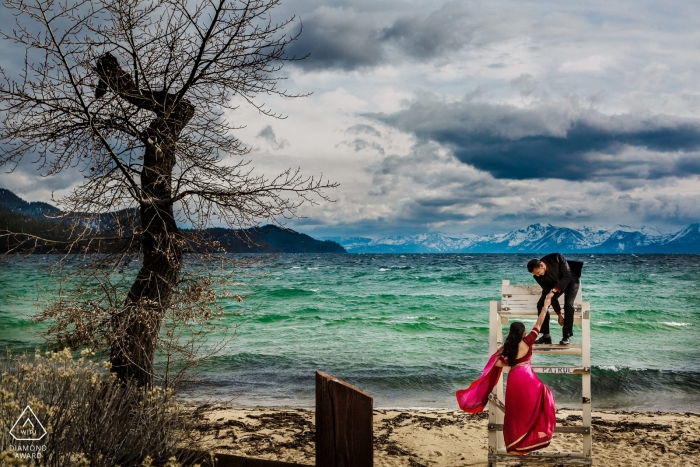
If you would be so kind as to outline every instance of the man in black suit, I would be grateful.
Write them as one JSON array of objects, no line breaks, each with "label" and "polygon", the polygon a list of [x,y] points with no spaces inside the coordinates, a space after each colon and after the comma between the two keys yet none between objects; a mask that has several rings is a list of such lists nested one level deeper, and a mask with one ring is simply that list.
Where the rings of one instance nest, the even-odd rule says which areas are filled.
[{"label": "man in black suit", "polygon": [[[551,304],[558,317],[559,326],[563,326],[563,337],[559,344],[564,345],[571,344],[569,339],[573,334],[574,308],[574,301],[579,289],[582,262],[572,261],[568,262],[560,253],[552,253],[538,260],[534,259],[530,260],[527,265],[528,271],[532,273],[535,280],[542,288],[542,294],[537,305],[538,314],[542,309],[546,298],[552,299]],[[540,344],[552,344],[549,327],[549,320],[550,316],[548,311],[541,329],[542,336],[534,342]],[[564,316],[562,317],[560,305],[557,298],[564,294]]]}]

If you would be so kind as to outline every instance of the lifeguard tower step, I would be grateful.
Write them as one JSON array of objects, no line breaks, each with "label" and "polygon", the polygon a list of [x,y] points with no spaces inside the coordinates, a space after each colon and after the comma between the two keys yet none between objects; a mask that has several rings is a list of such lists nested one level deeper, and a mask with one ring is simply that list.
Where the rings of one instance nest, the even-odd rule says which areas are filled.
[{"label": "lifeguard tower step", "polygon": [[[576,426],[562,426],[560,425],[555,427],[555,433],[563,433],[586,434],[590,434],[591,430],[590,427]],[[503,431],[503,424],[488,424],[488,431]]]},{"label": "lifeguard tower step", "polygon": [[564,464],[571,465],[592,465],[592,458],[583,456],[582,453],[576,452],[542,451],[536,451],[523,456],[507,454],[504,449],[500,449],[496,454],[489,453],[488,457],[489,465],[496,465],[497,462],[504,462],[518,460],[529,463],[537,463],[555,465],[560,465]]},{"label": "lifeguard tower step", "polygon": [[[533,353],[561,354],[572,355],[581,355],[583,349],[581,344],[570,344],[566,345],[552,344],[535,344],[532,348]],[[503,345],[503,342],[499,341],[497,343],[497,347]]]}]

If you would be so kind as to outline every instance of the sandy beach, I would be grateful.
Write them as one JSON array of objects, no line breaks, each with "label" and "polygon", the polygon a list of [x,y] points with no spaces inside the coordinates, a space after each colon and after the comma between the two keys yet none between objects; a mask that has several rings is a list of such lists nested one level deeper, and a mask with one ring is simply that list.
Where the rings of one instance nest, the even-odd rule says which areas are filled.
[{"label": "sandy beach", "polygon": [[[389,467],[485,466],[487,454],[487,412],[473,415],[451,410],[374,410],[375,465]],[[691,413],[633,412],[595,411],[593,415],[594,442],[593,446],[594,466],[685,466],[700,465],[700,414]],[[314,410],[291,408],[228,408],[212,404],[198,407],[199,429],[204,436],[203,448],[213,452],[314,465]],[[581,435],[555,434],[549,450],[575,451],[581,449]],[[560,410],[557,414],[558,423],[573,426],[582,423],[574,411]]]}]

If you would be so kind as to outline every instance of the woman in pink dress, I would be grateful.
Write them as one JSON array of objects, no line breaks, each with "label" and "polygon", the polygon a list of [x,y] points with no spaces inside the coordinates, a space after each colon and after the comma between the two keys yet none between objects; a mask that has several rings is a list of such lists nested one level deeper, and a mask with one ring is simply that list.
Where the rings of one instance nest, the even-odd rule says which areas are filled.
[{"label": "woman in pink dress", "polygon": [[546,300],[535,325],[530,333],[525,336],[525,326],[520,322],[513,322],[510,327],[509,334],[501,348],[492,355],[481,376],[466,389],[457,391],[457,397],[460,408],[466,412],[473,413],[482,411],[488,401],[488,396],[500,377],[503,366],[510,366],[507,382],[505,402],[505,414],[503,432],[507,453],[522,455],[532,451],[544,448],[550,444],[556,422],[554,398],[549,388],[541,382],[531,368],[532,346],[538,334],[551,299]]}]

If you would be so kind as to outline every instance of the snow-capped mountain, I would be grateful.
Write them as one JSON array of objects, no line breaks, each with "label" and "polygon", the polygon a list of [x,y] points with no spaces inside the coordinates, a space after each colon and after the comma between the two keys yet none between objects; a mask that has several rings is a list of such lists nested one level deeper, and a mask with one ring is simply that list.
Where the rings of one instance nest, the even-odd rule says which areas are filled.
[{"label": "snow-capped mountain", "polygon": [[700,223],[695,223],[676,233],[671,233],[648,227],[636,228],[619,224],[606,230],[587,227],[571,228],[538,224],[504,233],[479,236],[464,235],[456,237],[435,233],[410,236],[394,236],[378,239],[359,237],[347,238],[339,237],[327,238],[340,243],[349,253],[534,253],[557,252],[606,253],[700,253]]},{"label": "snow-capped mountain", "polygon": [[359,253],[446,253],[464,250],[470,246],[473,237],[450,237],[440,234],[432,233],[434,234],[421,234],[413,236],[392,236],[375,240],[370,238],[358,237],[352,237],[348,238],[340,237],[324,237],[324,240],[332,240],[342,244],[346,250]]},{"label": "snow-capped mountain", "polygon": [[700,252],[699,244],[700,246],[700,223],[693,223],[684,229],[674,234],[668,236],[668,238],[665,243],[669,251],[667,252],[677,253],[696,252]]}]

